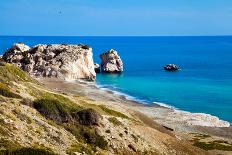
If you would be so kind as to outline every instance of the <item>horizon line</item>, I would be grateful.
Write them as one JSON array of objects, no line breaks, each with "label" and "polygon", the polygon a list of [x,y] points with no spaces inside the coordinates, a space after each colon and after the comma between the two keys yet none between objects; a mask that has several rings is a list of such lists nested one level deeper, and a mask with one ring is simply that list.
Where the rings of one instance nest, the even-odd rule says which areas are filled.
[{"label": "horizon line", "polygon": [[228,34],[230,35],[0,35],[0,37],[228,37],[232,36],[232,34]]}]

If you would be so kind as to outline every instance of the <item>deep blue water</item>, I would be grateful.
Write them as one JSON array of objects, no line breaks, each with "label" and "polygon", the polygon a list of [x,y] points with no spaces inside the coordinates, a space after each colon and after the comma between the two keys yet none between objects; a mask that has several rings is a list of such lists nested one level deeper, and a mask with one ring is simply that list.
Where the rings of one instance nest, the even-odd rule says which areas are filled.
[{"label": "deep blue water", "polygon": [[[199,112],[208,113],[219,117],[222,119],[232,122],[232,37],[220,37],[0,37],[0,53],[11,46],[14,42],[23,42],[31,46],[37,44],[66,43],[73,44],[82,43],[90,45],[93,49],[94,57],[95,62],[100,62],[99,55],[102,52],[113,48],[117,50],[121,57],[124,63],[125,72],[120,75],[97,74],[97,83],[103,87],[111,88],[134,97],[138,99],[146,101],[147,103],[160,102],[170,105],[182,110],[193,112]],[[162,71],[163,66],[169,63],[174,63],[179,65],[183,70],[173,73]]]}]

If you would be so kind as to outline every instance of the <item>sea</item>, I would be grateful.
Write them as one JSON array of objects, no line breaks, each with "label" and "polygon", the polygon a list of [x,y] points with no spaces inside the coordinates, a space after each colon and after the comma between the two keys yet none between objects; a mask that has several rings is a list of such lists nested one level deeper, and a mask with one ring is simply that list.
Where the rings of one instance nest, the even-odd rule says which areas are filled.
[{"label": "sea", "polygon": [[[232,36],[194,36],[170,37],[166,36],[160,37],[140,37],[132,36],[128,37],[112,36],[72,36],[68,37],[58,36],[53,37],[39,36],[0,36],[0,54],[2,54],[16,42],[22,42],[30,46],[38,44],[77,44],[81,43],[89,45],[93,48],[93,58],[96,63],[100,63],[100,54],[113,48],[118,52],[124,64],[124,72],[121,74],[97,74],[96,85],[100,88],[105,89],[109,89],[119,94],[123,94],[129,99],[136,100],[148,105],[157,104],[176,109],[197,113],[207,113],[227,121],[232,122]],[[164,65],[172,63],[177,64],[182,70],[175,72],[168,72],[163,70]]]}]

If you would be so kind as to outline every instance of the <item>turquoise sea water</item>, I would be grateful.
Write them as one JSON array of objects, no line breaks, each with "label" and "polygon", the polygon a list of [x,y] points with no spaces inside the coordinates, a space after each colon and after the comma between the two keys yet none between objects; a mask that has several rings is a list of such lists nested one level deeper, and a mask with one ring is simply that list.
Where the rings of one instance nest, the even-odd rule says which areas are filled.
[{"label": "turquoise sea water", "polygon": [[[99,87],[108,88],[131,96],[148,104],[155,104],[152,102],[158,102],[166,104],[184,111],[208,113],[217,116],[222,119],[232,122],[232,37],[220,37],[0,37],[0,53],[11,46],[14,42],[23,42],[31,46],[37,44],[67,43],[72,44],[82,43],[90,45],[93,49],[94,58],[95,62],[100,62],[99,55],[102,52],[113,48],[117,50],[121,57],[124,63],[125,72],[120,75],[97,74],[97,83]],[[179,65],[182,69],[181,71],[172,73],[163,71],[163,66],[169,63],[174,63]]]}]

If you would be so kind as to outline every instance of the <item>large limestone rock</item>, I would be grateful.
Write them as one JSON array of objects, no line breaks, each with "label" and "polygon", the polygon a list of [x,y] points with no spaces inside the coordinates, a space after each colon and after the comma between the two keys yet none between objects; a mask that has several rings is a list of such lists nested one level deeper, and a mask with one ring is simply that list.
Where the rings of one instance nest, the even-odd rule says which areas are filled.
[{"label": "large limestone rock", "polygon": [[102,72],[109,73],[119,73],[123,72],[123,63],[120,57],[114,49],[112,49],[100,55],[101,61]]},{"label": "large limestone rock", "polygon": [[31,76],[51,77],[55,77],[67,80],[85,79],[88,80],[95,80],[96,74],[94,70],[94,65],[92,55],[92,48],[82,44],[78,45],[55,44],[53,45],[37,45],[30,49],[28,46],[21,43],[16,43],[13,47],[6,51],[6,52],[3,56],[4,61],[15,64],[19,67],[28,72]]}]

